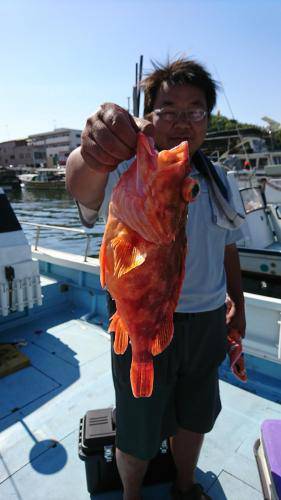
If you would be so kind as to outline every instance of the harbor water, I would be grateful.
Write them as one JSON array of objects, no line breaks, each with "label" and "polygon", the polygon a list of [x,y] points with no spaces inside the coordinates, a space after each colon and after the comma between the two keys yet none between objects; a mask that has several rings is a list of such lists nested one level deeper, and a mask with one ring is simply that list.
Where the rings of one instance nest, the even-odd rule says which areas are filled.
[{"label": "harbor water", "polygon": [[[92,236],[88,255],[97,255],[100,247],[104,225],[103,220],[98,220],[93,229],[88,230],[81,225],[76,205],[73,199],[63,190],[52,191],[32,190],[28,190],[23,188],[18,192],[8,192],[7,195],[16,214],[20,222],[30,244],[35,244],[36,228],[25,223],[29,223],[44,224],[56,226],[63,226],[70,228],[83,229]],[[45,247],[77,254],[84,254],[86,246],[86,237],[82,234],[54,229],[42,228],[40,232],[39,246]]]},{"label": "harbor water", "polygon": [[[98,256],[100,246],[104,229],[104,221],[99,219],[92,230],[88,230],[82,226],[78,215],[78,211],[74,201],[65,190],[52,191],[30,190],[23,188],[20,192],[6,193],[20,222],[30,244],[34,244],[36,236],[36,228],[25,224],[25,222],[67,227],[72,228],[83,229],[92,236],[88,255]],[[77,254],[84,255],[86,247],[86,237],[82,234],[54,229],[42,228],[38,245],[47,248],[55,249]],[[244,291],[272,297],[281,297],[281,284],[275,280],[263,280],[243,275],[243,287]]]}]

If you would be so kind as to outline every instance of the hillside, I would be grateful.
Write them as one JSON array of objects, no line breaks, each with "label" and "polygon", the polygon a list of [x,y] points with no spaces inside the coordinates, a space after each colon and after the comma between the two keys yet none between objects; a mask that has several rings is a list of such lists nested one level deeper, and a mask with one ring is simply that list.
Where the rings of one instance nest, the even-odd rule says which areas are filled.
[{"label": "hillside", "polygon": [[252,129],[256,129],[259,135],[261,134],[266,141],[269,149],[281,149],[281,130],[277,131],[270,135],[268,128],[259,126],[254,124],[238,122],[238,121],[234,119],[230,119],[219,113],[215,115],[211,115],[208,132],[214,132],[232,130],[239,128],[239,129],[243,129],[247,128]]}]

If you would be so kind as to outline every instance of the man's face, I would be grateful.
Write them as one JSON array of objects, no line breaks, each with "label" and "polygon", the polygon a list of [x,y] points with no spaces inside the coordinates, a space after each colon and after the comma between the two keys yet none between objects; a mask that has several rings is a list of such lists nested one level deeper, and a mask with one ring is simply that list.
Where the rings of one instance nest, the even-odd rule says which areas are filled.
[{"label": "man's face", "polygon": [[[182,141],[187,140],[189,144],[189,150],[191,156],[198,150],[204,141],[208,124],[207,112],[205,117],[199,121],[195,122],[188,118],[188,115],[183,113],[172,122],[167,121],[161,117],[161,113],[159,114],[152,112],[152,121],[155,127],[155,142],[158,150],[169,149],[176,146]],[[157,94],[154,106],[154,110],[161,110],[186,111],[202,110],[207,111],[207,106],[205,94],[201,89],[189,84],[174,86],[170,86],[165,82]]]}]

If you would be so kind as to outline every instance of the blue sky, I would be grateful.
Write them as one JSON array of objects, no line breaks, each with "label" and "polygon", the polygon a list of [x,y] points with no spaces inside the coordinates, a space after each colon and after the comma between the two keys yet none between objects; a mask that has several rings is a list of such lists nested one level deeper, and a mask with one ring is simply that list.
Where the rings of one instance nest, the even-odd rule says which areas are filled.
[{"label": "blue sky", "polygon": [[[150,59],[164,61],[169,56],[184,55],[193,57],[204,64],[217,80],[221,81],[236,119],[265,126],[260,117],[266,115],[281,122],[281,39],[280,34],[281,0],[50,0],[0,0],[1,31],[0,36],[1,71],[0,86],[0,141],[21,137],[34,133],[51,130],[55,127],[83,128],[86,119],[102,102],[111,101],[127,108],[127,97],[131,96],[134,79],[135,64],[139,59],[140,54],[144,54],[144,71],[151,69]],[[224,95],[220,91],[217,107],[225,116],[232,117]]]}]

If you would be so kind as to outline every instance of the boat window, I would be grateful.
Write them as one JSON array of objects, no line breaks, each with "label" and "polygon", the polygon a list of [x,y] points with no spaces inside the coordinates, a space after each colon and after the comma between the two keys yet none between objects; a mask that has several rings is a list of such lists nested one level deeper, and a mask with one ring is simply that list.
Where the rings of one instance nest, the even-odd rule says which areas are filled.
[{"label": "boat window", "polygon": [[240,190],[240,192],[244,207],[246,213],[250,213],[256,210],[265,208],[265,204],[263,200],[260,188],[255,187],[257,188],[249,188]]}]

